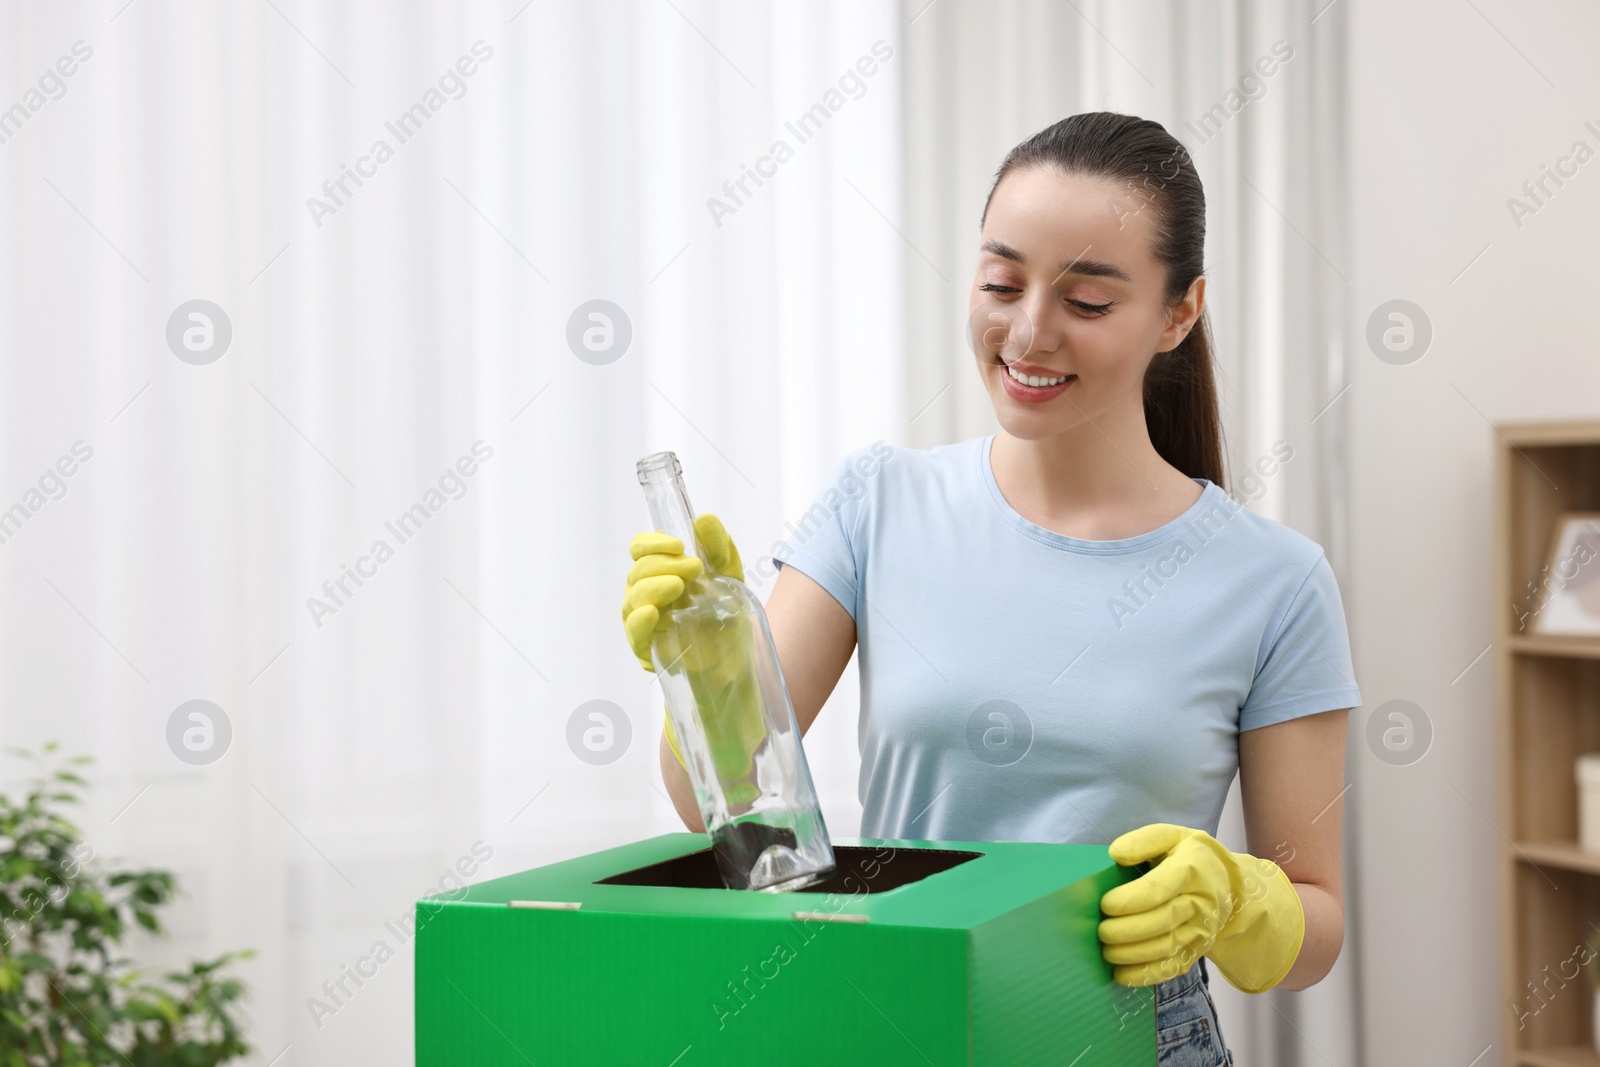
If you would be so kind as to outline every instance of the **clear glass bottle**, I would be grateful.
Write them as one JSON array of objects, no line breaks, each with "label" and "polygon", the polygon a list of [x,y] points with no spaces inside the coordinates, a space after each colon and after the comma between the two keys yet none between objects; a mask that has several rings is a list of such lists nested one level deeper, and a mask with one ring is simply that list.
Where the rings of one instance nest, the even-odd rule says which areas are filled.
[{"label": "clear glass bottle", "polygon": [[667,701],[670,716],[723,881],[728,888],[784,892],[814,884],[834,872],[835,859],[801,744],[801,738],[762,604],[744,583],[716,571],[696,539],[692,511],[676,454],[666,450],[643,458],[636,465],[655,529],[681,540],[686,554],[698,555],[705,569],[664,613],[652,642],[652,658]]}]

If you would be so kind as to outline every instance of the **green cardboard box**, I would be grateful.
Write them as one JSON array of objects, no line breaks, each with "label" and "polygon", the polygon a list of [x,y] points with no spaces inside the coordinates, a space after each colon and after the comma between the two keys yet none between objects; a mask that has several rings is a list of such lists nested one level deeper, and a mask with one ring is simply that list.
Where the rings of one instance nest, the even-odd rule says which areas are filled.
[{"label": "green cardboard box", "polygon": [[416,1064],[420,1067],[759,1067],[872,1065],[1138,1067],[1157,1063],[1152,990],[1116,984],[1096,938],[1100,895],[1139,872],[1113,863],[1105,846],[835,839],[837,872],[811,889],[779,894],[723,889],[705,835],[675,832],[472,886],[455,898],[429,897],[418,903],[415,982]]}]

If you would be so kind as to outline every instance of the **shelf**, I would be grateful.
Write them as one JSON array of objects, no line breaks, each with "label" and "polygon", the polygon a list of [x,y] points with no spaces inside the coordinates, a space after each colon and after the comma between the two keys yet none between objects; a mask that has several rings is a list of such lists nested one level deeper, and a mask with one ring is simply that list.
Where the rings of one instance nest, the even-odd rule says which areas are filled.
[{"label": "shelf", "polygon": [[1566,870],[1592,874],[1600,874],[1600,853],[1584,851],[1571,841],[1547,841],[1543,842],[1521,841],[1513,844],[1521,859],[1537,865],[1544,865]]},{"label": "shelf", "polygon": [[1577,421],[1550,421],[1515,423],[1500,423],[1497,427],[1498,433],[1514,447],[1567,447],[1600,444],[1600,422],[1593,420]]},{"label": "shelf", "polygon": [[1518,1053],[1519,1061],[1525,1067],[1600,1067],[1600,1057],[1592,1049],[1581,1046],[1569,1046],[1535,1051],[1525,1050]]},{"label": "shelf", "polygon": [[1583,658],[1600,658],[1600,637],[1528,634],[1513,636],[1506,638],[1508,646],[1513,653],[1524,655],[1540,655]]},{"label": "shelf", "polygon": [[[1552,998],[1540,998],[1533,985],[1547,975],[1567,974],[1584,940],[1600,928],[1600,854],[1578,847],[1579,793],[1574,762],[1581,753],[1600,753],[1600,637],[1534,633],[1537,617],[1521,616],[1541,603],[1533,591],[1549,579],[1551,543],[1563,513],[1600,511],[1600,420],[1502,424],[1495,427],[1494,516],[1496,552],[1493,609],[1496,658],[1494,749],[1499,790],[1493,820],[1504,836],[1500,849],[1500,999],[1514,1007],[1504,1014],[1494,1052],[1482,1055],[1476,1067],[1600,1067],[1600,1055],[1592,1049],[1596,1004],[1583,979]],[[1520,616],[1528,628],[1515,629]]]}]

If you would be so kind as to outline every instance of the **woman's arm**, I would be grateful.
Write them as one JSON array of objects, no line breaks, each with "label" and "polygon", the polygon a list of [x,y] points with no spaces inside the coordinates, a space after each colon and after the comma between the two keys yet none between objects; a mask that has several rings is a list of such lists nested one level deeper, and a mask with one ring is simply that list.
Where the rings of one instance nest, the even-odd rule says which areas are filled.
[{"label": "woman's arm", "polygon": [[1342,801],[1348,709],[1305,716],[1239,734],[1240,779],[1249,854],[1274,861],[1283,869],[1299,893],[1305,916],[1305,938],[1295,963],[1278,987],[1301,991],[1321,980],[1331,969],[1342,948],[1344,926],[1342,884]]},{"label": "woman's arm", "polygon": [[[772,592],[764,607],[785,682],[802,737],[812,724],[850,661],[857,640],[853,617],[822,586],[792,566],[782,566]],[[704,832],[704,827],[687,773],[674,756],[663,730],[659,744],[659,763],[669,797],[689,831]]]}]

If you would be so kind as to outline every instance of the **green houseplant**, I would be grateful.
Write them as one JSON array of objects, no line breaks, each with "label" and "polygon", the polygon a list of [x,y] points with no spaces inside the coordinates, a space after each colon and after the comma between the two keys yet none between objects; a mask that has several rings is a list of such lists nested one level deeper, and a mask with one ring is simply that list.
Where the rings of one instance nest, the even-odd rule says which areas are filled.
[{"label": "green houseplant", "polygon": [[136,927],[161,934],[160,909],[172,901],[178,889],[173,873],[159,870],[112,869],[98,860],[81,831],[60,812],[63,806],[77,803],[85,782],[75,769],[91,762],[89,757],[60,758],[55,742],[36,755],[25,750],[8,750],[36,763],[37,773],[20,798],[0,793],[0,1067],[84,1067],[109,1063],[145,1067],[212,1067],[248,1054],[236,1004],[247,992],[240,980],[225,973],[230,963],[251,953],[234,952],[151,978],[120,953],[123,940]]}]

